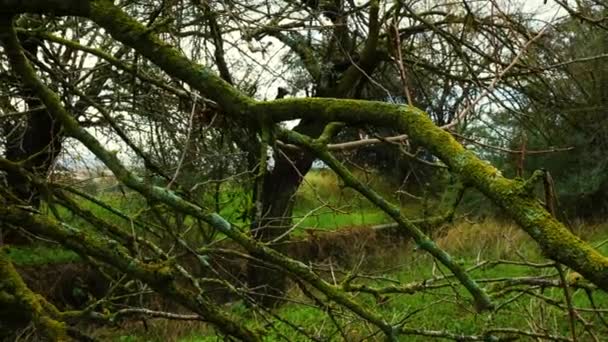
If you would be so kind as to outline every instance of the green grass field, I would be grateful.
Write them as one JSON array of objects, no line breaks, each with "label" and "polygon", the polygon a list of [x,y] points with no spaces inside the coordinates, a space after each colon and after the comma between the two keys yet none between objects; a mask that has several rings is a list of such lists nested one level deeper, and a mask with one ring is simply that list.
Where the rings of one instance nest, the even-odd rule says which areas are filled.
[{"label": "green grass field", "polygon": [[[380,306],[374,296],[359,293],[353,298],[369,307],[377,307],[376,311],[392,323],[404,323],[404,328],[437,331],[449,331],[454,334],[473,335],[495,328],[506,328],[542,332],[569,338],[568,314],[565,308],[563,288],[546,288],[535,295],[518,292],[503,292],[494,280],[508,278],[550,276],[556,279],[555,267],[536,268],[512,264],[490,264],[483,267],[477,267],[469,273],[483,284],[491,296],[498,310],[487,313],[476,313],[466,292],[454,281],[447,282],[445,287],[415,294],[396,294],[386,297]],[[231,304],[227,308],[251,327],[264,327],[272,331],[266,341],[306,341],[310,340],[292,327],[297,326],[312,336],[323,337],[332,336],[331,341],[384,341],[374,329],[343,309],[331,305],[331,317],[327,308],[323,309],[316,308],[299,290],[293,288],[290,298],[301,303],[286,304],[272,313],[291,324],[274,321],[271,325],[267,318],[251,314],[241,302]],[[463,266],[471,268],[486,261],[497,260],[517,262],[546,263],[534,243],[514,225],[491,220],[476,223],[461,222],[450,228],[445,228],[437,239],[438,243],[460,260]],[[364,280],[358,283],[379,287],[395,284],[406,284],[449,273],[438,265],[426,254],[404,246],[402,253],[384,256],[393,263],[367,272],[375,279]],[[221,341],[212,328],[199,323],[157,321],[157,325],[146,331],[139,325],[129,326],[129,334],[119,333],[111,336],[122,341],[175,341],[186,342]],[[592,293],[593,304],[584,290],[578,289],[572,292],[573,305],[588,324],[593,325],[600,342],[608,335],[608,327],[604,325],[602,316],[586,311],[594,305],[601,310],[608,308],[608,294],[598,290]],[[579,235],[595,244],[603,253],[608,253],[606,225],[581,225],[575,227]],[[580,341],[593,340],[579,322],[576,327]],[[429,337],[403,335],[402,341],[429,341]],[[337,331],[332,324],[333,318],[345,326],[342,332]],[[523,337],[523,341],[536,339]]]},{"label": "green grass field", "polygon": [[[390,222],[390,218],[385,214],[374,207],[365,199],[353,190],[341,187],[337,177],[329,170],[313,170],[307,174],[306,178],[296,196],[292,223],[298,227],[292,231],[292,236],[304,236],[304,230],[334,231],[345,228],[375,225]],[[128,219],[122,218],[109,210],[89,201],[74,197],[82,207],[96,216],[129,232],[134,227],[139,235],[143,233],[138,226],[132,226],[131,221],[143,218],[149,221],[150,215],[146,208],[146,203],[140,195],[131,191],[120,191],[114,186],[107,186],[105,191],[98,191],[96,198]],[[55,244],[50,244],[36,240],[33,246],[23,247],[10,247],[10,254],[17,265],[31,266],[67,262],[78,260],[78,255]],[[219,197],[221,215],[246,231],[250,222],[242,220],[242,209],[250,204],[249,194],[245,193],[241,189],[230,184],[226,184]],[[94,229],[89,223],[73,214],[68,209],[55,205],[55,213],[71,225],[85,230]],[[373,181],[369,183],[382,191],[388,192],[389,185]],[[404,211],[417,211],[416,204],[403,206]],[[41,209],[51,215],[55,215],[47,205]],[[196,229],[192,231],[190,238],[199,239]],[[181,224],[186,227],[193,223],[187,218]],[[177,224],[169,214],[166,219],[172,224]],[[214,206],[210,203],[210,210]],[[213,199],[207,199],[208,203]]]},{"label": "green grass field", "polygon": [[[498,310],[488,313],[476,313],[471,304],[469,295],[452,279],[440,281],[442,287],[415,294],[394,294],[384,298],[360,293],[352,296],[355,300],[375,310],[393,324],[401,323],[405,329],[448,331],[455,334],[476,335],[494,328],[509,328],[570,337],[568,319],[562,288],[549,288],[531,293],[501,291],[495,280],[499,278],[510,278],[547,275],[555,279],[556,269],[552,267],[543,268],[527,267],[515,263],[546,263],[535,244],[518,228],[511,224],[492,219],[470,222],[462,219],[435,232],[437,242],[464,266],[472,269],[470,274],[481,283],[492,296]],[[334,305],[318,309],[298,288],[293,288],[288,297],[293,301],[266,315],[252,314],[241,301],[229,304],[224,307],[254,329],[263,327],[271,332],[267,341],[309,341],[302,331],[311,336],[334,341],[382,341],[377,331],[347,311]],[[296,196],[293,221],[298,226],[293,235],[302,235],[305,230],[314,229],[328,231],[390,222],[389,218],[352,190],[343,188],[332,173],[322,170],[309,173]],[[396,250],[378,251],[379,255],[367,256],[362,262],[366,277],[356,280],[358,284],[379,287],[417,282],[449,274],[444,268],[410,244]],[[221,341],[212,328],[202,323],[149,320],[147,330],[139,322],[129,322],[114,328],[105,328],[91,333],[103,340],[139,342],[148,341]],[[71,262],[79,260],[76,254],[53,245],[43,244],[35,247],[10,247],[10,256],[17,265],[26,266]],[[586,311],[594,305],[608,310],[608,295],[600,291],[592,292],[593,304],[585,291],[580,289],[572,292],[572,300],[580,315],[603,336],[608,336],[608,331],[602,316]],[[131,219],[136,219],[145,215],[143,200],[137,194],[113,191],[101,193],[98,197]],[[223,205],[220,214],[237,224],[246,227],[249,223],[239,219],[241,210],[248,200],[245,194],[228,186],[219,199]],[[608,225],[572,224],[575,233],[596,245],[604,253],[608,254]],[[96,205],[83,201],[83,206],[112,223],[131,229],[129,222]],[[400,206],[408,217],[417,217],[423,205],[414,201],[406,201]],[[71,220],[71,224],[84,229],[91,229],[87,222],[72,216],[66,209],[58,208],[58,215]],[[377,183],[370,177],[369,183],[397,203],[390,185]],[[592,340],[580,322],[576,327],[582,341]],[[429,337],[403,335],[403,341],[428,341]],[[478,266],[493,260],[507,260],[511,262]],[[333,319],[341,323],[342,331],[334,329]],[[192,223],[185,219],[181,224],[186,226]]]},{"label": "green grass field", "polygon": [[7,252],[13,262],[19,266],[36,266],[58,264],[63,263],[76,262],[80,260],[80,257],[75,253],[69,250],[67,250],[58,246],[48,245],[38,245],[36,246],[11,246],[7,248]]}]

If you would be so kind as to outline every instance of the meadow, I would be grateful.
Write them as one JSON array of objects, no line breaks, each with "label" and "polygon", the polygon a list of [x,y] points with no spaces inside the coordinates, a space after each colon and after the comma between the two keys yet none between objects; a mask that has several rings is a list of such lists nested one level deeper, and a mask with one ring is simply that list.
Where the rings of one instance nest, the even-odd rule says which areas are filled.
[{"label": "meadow", "polygon": [[[330,258],[317,261],[314,267],[337,285],[356,274],[356,285],[379,291],[353,294],[357,301],[377,306],[379,313],[413,333],[404,340],[421,342],[438,336],[431,335],[449,331],[452,338],[466,340],[492,333],[538,332],[539,336],[553,336],[555,340],[567,340],[571,330],[563,289],[558,286],[520,286],[507,284],[531,279],[553,281],[559,279],[555,264],[544,258],[533,241],[512,223],[499,217],[483,217],[472,215],[466,210],[459,210],[455,221],[442,226],[432,233],[438,244],[456,258],[494,299],[497,309],[488,313],[476,313],[464,290],[445,269],[407,240],[388,246],[374,246],[372,255],[358,247],[377,241],[351,241],[353,247],[348,256],[353,262],[345,266]],[[253,314],[242,301],[225,303],[225,307],[233,314],[242,318],[250,327],[262,327],[273,331],[267,341],[305,341],[333,335],[331,340],[368,341],[382,340],[375,330],[346,311],[331,304],[321,308],[314,303],[314,295],[292,283],[288,303],[263,315]],[[306,238],[311,231],[328,232],[364,227],[390,222],[387,216],[376,209],[351,189],[345,189],[330,171],[320,170],[308,174],[296,197],[293,238]],[[137,320],[122,322],[116,327],[89,327],[92,335],[106,341],[220,341],[215,331],[204,323],[193,321],[151,319],[144,324]],[[603,316],[608,310],[608,295],[589,286],[578,274],[566,270],[564,275],[572,285],[571,305],[580,317],[575,327],[581,340],[602,340],[600,334],[608,335],[608,326]],[[81,262],[77,254],[50,244],[40,243],[29,247],[10,247],[10,255],[17,266],[24,267],[52,267],[57,264]],[[102,191],[98,197],[128,217],[140,216],[145,204],[138,201],[135,194],[116,191]],[[431,212],[442,206],[439,198],[430,204],[404,199],[395,194],[395,185],[380,183],[372,177],[367,182],[401,204],[402,211],[417,215],[421,212]],[[608,225],[588,222],[574,222],[569,225],[577,235],[593,243],[603,252],[608,254]],[[223,210],[221,214],[245,226],[249,222],[238,220],[238,209],[246,199],[240,192],[222,192]],[[125,220],[90,202],[87,207],[117,224],[123,224]],[[424,289],[410,293],[407,288],[422,285]],[[74,219],[72,224],[86,228],[87,223]],[[66,216],[71,214],[58,207],[56,214]],[[539,337],[522,335],[523,340],[534,340]],[[336,329],[334,322],[339,322],[343,329]],[[419,336],[422,330],[428,336]]]},{"label": "meadow", "polygon": [[[468,301],[462,287],[450,279],[445,270],[429,257],[409,244],[368,258],[360,274],[362,283],[370,287],[406,286],[434,279],[443,279],[434,283],[435,288],[412,294],[398,293],[378,296],[363,294],[353,296],[362,303],[379,304],[379,312],[397,322],[404,323],[404,328],[413,331],[440,332],[451,331],[453,341],[489,332],[538,331],[539,336],[519,336],[522,341],[546,340],[538,337],[542,334],[551,335],[556,341],[568,341],[570,335],[567,310],[562,287],[548,287],[539,292],[537,288],[509,287],[501,285],[506,278],[515,280],[537,278],[556,279],[557,273],[553,264],[542,257],[532,241],[512,224],[489,219],[473,223],[462,220],[439,232],[438,243],[460,260],[474,278],[485,286],[496,302],[496,309],[489,313],[477,314]],[[297,287],[293,287],[290,294],[291,303],[285,305],[263,317],[252,314],[242,302],[231,303],[227,306],[233,314],[245,318],[248,325],[268,328],[268,317],[276,318],[272,328],[275,332],[267,341],[308,341],[313,339],[302,334],[298,329],[305,330],[311,337],[332,336],[334,341],[383,341],[382,337],[371,327],[345,311],[331,307],[321,310]],[[148,330],[141,323],[130,323],[114,330],[98,332],[107,339],[132,342],[155,341],[197,342],[223,340],[203,323],[157,320],[148,324]],[[586,324],[577,323],[578,338],[582,341],[604,340],[608,330],[604,316],[608,310],[608,295],[600,291],[588,291],[583,287],[573,289],[571,296],[573,306]],[[574,227],[580,236],[595,243],[602,252],[608,253],[608,225],[594,225],[579,223]],[[566,276],[572,285],[586,283],[575,272],[567,272]],[[437,336],[412,336],[403,337],[403,341],[427,341]],[[338,320],[345,327],[343,331],[336,331],[331,320]],[[593,335],[586,331],[594,326]]]}]

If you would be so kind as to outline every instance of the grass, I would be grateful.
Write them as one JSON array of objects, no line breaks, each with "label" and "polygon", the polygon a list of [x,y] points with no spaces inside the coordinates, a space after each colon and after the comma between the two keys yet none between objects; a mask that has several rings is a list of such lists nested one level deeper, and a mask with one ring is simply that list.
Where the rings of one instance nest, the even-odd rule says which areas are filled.
[{"label": "grass", "polygon": [[[345,188],[334,172],[324,169],[310,171],[305,177],[296,195],[293,222],[303,229],[295,230],[294,235],[300,234],[306,229],[315,229],[329,231],[356,226],[368,226],[392,222],[389,216],[379,210],[365,198],[354,190],[349,188]],[[383,194],[394,203],[400,203],[395,196],[394,186],[377,177],[359,172],[354,172],[358,177],[378,192]],[[411,217],[416,216],[421,209],[420,203],[409,202],[401,205],[402,212]]]},{"label": "grass", "polygon": [[[507,293],[499,295],[498,288],[490,282],[491,278],[534,276],[554,274],[554,268],[540,269],[511,264],[497,264],[491,267],[479,267],[469,273],[476,279],[480,279],[501,310],[491,313],[477,313],[472,308],[468,294],[457,284],[414,295],[397,294],[384,298],[376,298],[370,295],[358,294],[356,300],[394,323],[405,320],[405,326],[412,329],[445,330],[460,334],[476,334],[493,327],[510,327],[527,330],[544,331],[563,336],[569,336],[566,310],[546,302],[563,303],[563,289],[547,288],[538,295]],[[351,189],[344,188],[334,174],[326,170],[316,170],[308,173],[296,196],[293,221],[298,226],[293,235],[298,235],[309,229],[331,230],[390,222],[389,218]],[[546,262],[534,242],[520,229],[511,223],[492,219],[474,222],[464,220],[435,232],[435,241],[465,267],[471,267],[487,260],[526,260],[532,262]],[[307,331],[310,335],[332,340],[381,340],[368,325],[341,308],[332,306],[332,318],[326,308],[320,309],[312,306],[310,300],[297,289],[293,289],[288,296],[295,302],[275,310],[273,314]],[[358,283],[380,287],[398,283],[402,285],[449,273],[426,254],[407,245],[400,249],[380,249],[379,255],[366,255],[362,267],[373,277],[359,279]],[[105,330],[94,333],[103,340],[138,342],[143,341],[175,341],[188,342],[221,340],[212,328],[200,322],[175,322],[160,320],[151,320],[146,330],[139,322],[128,322],[119,329]],[[241,302],[228,304],[225,308],[253,328],[264,327],[271,331],[267,341],[283,340],[298,341],[308,340],[290,325],[275,319],[271,320],[250,312]],[[47,246],[25,248],[9,247],[11,257],[17,265],[36,265],[76,261],[79,257],[71,252]],[[238,188],[228,184],[220,194],[221,214],[233,222],[247,227],[248,222],[242,220],[243,208],[250,206],[248,194]],[[146,203],[137,195],[129,192],[109,191],[98,195],[102,200],[132,217],[142,217]],[[594,242],[603,253],[608,254],[606,226],[597,226],[575,222],[571,227],[574,232],[586,240]],[[400,201],[395,196],[393,187],[360,173],[360,177],[400,206],[407,217],[415,217],[421,210],[421,204]],[[84,200],[82,204],[99,216],[130,229],[129,223]],[[591,307],[587,293],[577,289],[572,296],[575,307]],[[579,312],[587,321],[594,324],[600,333],[608,335],[598,317],[588,312]],[[87,223],[60,209],[60,215],[81,228],[90,229]],[[608,308],[608,294],[597,291],[593,295],[596,306]],[[344,327],[343,332],[333,331],[332,319],[340,321]],[[408,336],[402,340],[413,341],[427,341],[428,337]],[[577,328],[581,334],[584,328],[579,324]]]},{"label": "grass", "polygon": [[76,253],[57,246],[47,246],[40,245],[36,246],[10,246],[6,248],[7,253],[12,261],[19,266],[35,266],[57,264],[75,262],[79,261],[80,257]]},{"label": "grass", "polygon": [[[390,218],[355,191],[342,186],[338,178],[331,170],[311,170],[306,176],[295,196],[295,204],[293,210],[293,223],[298,226],[293,232],[294,236],[303,235],[307,230],[314,229],[329,231],[345,228],[375,225],[390,222]],[[202,194],[202,203],[210,211],[215,211],[216,206],[220,208],[219,214],[234,224],[247,229],[250,223],[245,214],[246,210],[251,207],[251,195],[237,184],[224,183],[217,199],[212,193]],[[131,218],[155,219],[148,209],[148,205],[140,195],[134,192],[114,186],[109,186],[106,190],[100,191],[96,194],[97,199],[120,211]],[[79,204],[97,216],[109,222],[122,227],[128,231],[132,228],[129,222],[117,216],[105,209],[88,201],[77,198]],[[388,198],[392,199],[394,203],[400,203],[394,195],[393,185],[366,174],[360,173],[359,177],[381,193],[389,194]],[[62,219],[70,224],[83,229],[90,229],[90,225],[82,219],[73,215],[65,208],[57,207],[57,211]],[[403,212],[413,217],[422,209],[419,203],[410,201],[401,206]],[[164,208],[163,216],[171,223],[175,223],[171,211]],[[187,218],[183,224],[188,225],[193,223]],[[198,230],[191,230],[193,235]],[[191,237],[197,239],[201,237]]]},{"label": "grass", "polygon": [[[304,236],[306,230],[315,229],[329,231],[356,226],[366,226],[390,222],[390,218],[385,214],[374,207],[365,199],[351,189],[346,189],[341,186],[337,177],[333,172],[326,170],[313,170],[307,174],[305,180],[296,195],[296,203],[294,209],[293,222],[299,227],[293,231],[293,236]],[[59,246],[47,245],[10,247],[9,252],[16,265],[31,266],[78,261],[78,255]],[[108,184],[105,190],[95,189],[97,199],[112,207],[117,209],[128,217],[150,219],[146,203],[140,194]],[[243,219],[243,209],[250,205],[250,195],[234,184],[225,184],[218,199],[221,209],[219,213],[230,221],[246,228],[250,223]],[[74,197],[82,207],[97,216],[128,231],[132,229],[130,222],[91,202]],[[73,226],[86,230],[94,229],[89,223],[60,206],[56,206],[56,211],[63,221]],[[379,181],[369,181],[371,185],[383,191],[388,191],[389,186]],[[210,197],[205,200],[209,208],[214,207],[214,198]],[[196,230],[192,230],[190,239],[200,239]],[[164,217],[173,224],[172,214]],[[51,211],[47,206],[41,209],[52,215]],[[416,210],[411,207],[404,207],[404,210]],[[186,219],[185,226],[193,223]],[[144,233],[138,230],[138,235]]]},{"label": "grass", "polygon": [[[459,334],[478,334],[484,330],[496,327],[510,327],[521,330],[540,331],[570,337],[567,311],[547,303],[546,298],[563,305],[563,288],[547,288],[537,293],[540,297],[513,292],[500,295],[499,288],[489,283],[483,283],[500,310],[489,313],[478,313],[473,310],[468,294],[458,284],[414,295],[399,294],[390,296],[380,305],[373,296],[362,294],[356,295],[356,300],[369,308],[375,307],[377,312],[394,324],[405,319],[405,327],[424,330],[448,331]],[[489,219],[479,222],[460,221],[455,225],[438,232],[437,243],[457,257],[464,267],[471,267],[485,260],[510,260],[542,263],[546,262],[533,241],[512,223]],[[296,326],[303,328],[311,335],[330,341],[381,341],[383,337],[374,335],[374,329],[340,308],[334,307],[333,316],[344,325],[344,338],[332,328],[331,319],[326,310],[310,306],[310,301],[294,288],[289,295],[292,300],[302,302],[282,306],[273,313]],[[443,267],[437,266],[427,254],[410,248],[404,248],[402,253],[387,252],[385,263],[371,273],[374,279],[357,281],[372,286],[384,286],[396,283],[405,284],[448,273]],[[154,325],[146,332],[139,328],[127,338],[131,341],[169,341],[190,342],[217,341],[222,340],[211,329],[198,323],[178,323],[179,330],[172,330],[171,323],[161,322],[159,329]],[[270,324],[258,315],[248,312],[241,302],[232,304],[227,308],[253,328],[263,326],[272,331],[266,341],[304,341],[308,340],[288,325],[275,320]],[[469,273],[478,280],[506,277],[519,277],[555,274],[555,268],[540,269],[510,264],[500,264],[490,267],[479,267]],[[577,234],[597,245],[603,243],[608,237],[606,225],[584,225],[579,223],[572,227]],[[598,336],[608,336],[608,331],[596,315],[589,312],[578,311],[586,321],[594,325]],[[572,294],[574,307],[589,308],[591,304],[586,292],[582,290],[575,290]],[[608,294],[595,290],[592,297],[596,306],[602,308],[608,307]],[[577,329],[581,341],[590,340],[590,336],[584,332],[584,327],[578,322]],[[402,341],[427,341],[433,339],[419,336],[403,336]],[[608,252],[608,243],[599,247],[604,253]]]}]

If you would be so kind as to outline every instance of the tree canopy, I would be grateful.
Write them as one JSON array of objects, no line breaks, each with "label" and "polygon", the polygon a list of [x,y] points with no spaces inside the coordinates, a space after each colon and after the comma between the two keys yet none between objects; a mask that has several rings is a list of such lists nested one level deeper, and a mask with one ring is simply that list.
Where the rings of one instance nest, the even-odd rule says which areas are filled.
[{"label": "tree canopy", "polygon": [[[608,257],[561,222],[554,206],[552,178],[578,184],[572,172],[591,188],[580,192],[604,199],[606,86],[606,6],[592,0],[575,6],[561,1],[551,4],[556,16],[548,19],[507,2],[381,1],[220,1],[0,0],[0,39],[2,43],[0,108],[4,147],[0,167],[6,181],[0,188],[0,225],[7,241],[26,235],[57,242],[98,268],[111,270],[117,289],[127,278],[177,304],[227,337],[248,341],[265,340],[273,326],[252,327],[224,309],[210,294],[209,286],[219,286],[263,314],[287,296],[288,281],[294,283],[318,306],[336,306],[372,326],[374,331],[392,342],[409,335],[475,340],[531,336],[522,330],[480,329],[476,336],[416,329],[384,315],[355,294],[414,293],[427,289],[426,282],[377,288],[357,284],[356,271],[332,282],[322,271],[290,254],[286,244],[295,226],[293,210],[298,188],[316,160],[333,171],[344,185],[358,193],[391,219],[392,240],[405,236],[413,240],[418,249],[429,254],[466,293],[466,305],[479,312],[493,312],[497,307],[497,297],[452,255],[434,241],[432,228],[451,220],[465,190],[477,190],[520,226],[561,273],[564,265],[586,279],[585,287],[608,291]],[[356,175],[349,163],[348,150],[398,144],[386,158],[405,158],[408,170],[435,169],[426,175],[427,181],[449,176],[456,185],[452,200],[434,214],[411,217],[386,196]],[[0,304],[0,321],[7,321],[17,311],[19,324],[32,321],[50,340],[87,339],[75,326],[81,321],[112,322],[120,312],[99,310],[104,299],[83,310],[62,310],[28,288],[4,251],[0,256]],[[116,178],[118,191],[132,193],[144,208],[134,215],[54,177],[68,153],[86,153]],[[510,160],[479,149],[499,140],[493,151],[506,150],[520,162],[541,149],[548,153],[530,160],[539,169],[510,178],[485,158],[502,166]],[[209,265],[216,256],[247,263],[244,281]],[[570,150],[570,146],[593,149],[582,158],[570,155],[567,163],[551,152]],[[224,200],[229,188],[247,195]],[[229,202],[238,200],[238,216],[228,212]],[[142,313],[170,318],[170,313],[149,310]],[[359,156],[374,165],[378,155]],[[307,338],[312,338],[303,327],[291,326]],[[560,283],[544,285],[568,288],[562,275]],[[545,188],[544,197],[537,194],[539,183]],[[469,138],[477,132],[485,139]]]}]

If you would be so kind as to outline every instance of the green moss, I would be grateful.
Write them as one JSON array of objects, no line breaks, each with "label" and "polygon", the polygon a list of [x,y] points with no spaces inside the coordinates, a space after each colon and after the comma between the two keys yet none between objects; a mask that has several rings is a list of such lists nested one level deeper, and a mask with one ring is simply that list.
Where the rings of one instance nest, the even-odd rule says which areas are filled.
[{"label": "green moss", "polygon": [[[7,308],[22,315],[25,320],[32,320],[40,326],[49,339],[53,341],[67,341],[68,339],[65,323],[59,321],[49,316],[41,303],[45,301],[43,297],[34,293],[29,289],[13,266],[4,248],[0,250],[0,289],[5,295],[0,298],[0,308],[0,315],[4,315]],[[11,300],[8,304],[1,300]],[[58,311],[52,310],[56,313]]]},{"label": "green moss", "polygon": [[470,277],[461,266],[454,262],[448,253],[440,248],[417,226],[401,214],[400,209],[389,202],[368,186],[361,182],[341,163],[323,147],[320,148],[312,139],[292,131],[285,131],[283,132],[290,141],[304,147],[315,155],[332,169],[337,174],[341,177],[345,184],[355,189],[363,195],[372,203],[392,217],[399,224],[399,228],[408,233],[420,247],[432,255],[440,262],[448,268],[455,276],[467,289],[471,294],[475,300],[476,306],[479,310],[484,310],[492,308],[492,304],[489,297],[483,291]]},{"label": "green moss", "polygon": [[[233,88],[205,68],[190,61],[178,51],[151,34],[150,30],[125,13],[108,0],[88,1],[87,13],[83,13],[108,31],[113,37],[129,46],[158,65],[168,73],[185,81],[195,89],[219,103],[228,114],[246,121],[257,122],[264,114],[276,121],[303,118],[331,121],[343,121],[353,125],[371,124],[388,127],[397,127],[437,156],[466,182],[474,186],[511,214],[524,229],[538,242],[547,255],[577,270],[587,278],[603,288],[608,290],[608,259],[569,232],[564,225],[554,219],[534,200],[517,192],[518,183],[503,178],[497,170],[464,149],[451,135],[435,126],[424,112],[412,107],[365,101],[326,99],[294,99],[256,103]],[[4,22],[3,39],[9,48],[5,49],[14,69],[37,94],[55,118],[61,121],[67,133],[81,141],[110,168],[127,185],[156,200],[162,201],[181,211],[200,217],[211,223],[248,249],[306,279],[331,297],[382,327],[389,335],[393,332],[372,313],[351,302],[333,288],[307,273],[308,269],[252,241],[213,215],[205,215],[201,209],[162,189],[146,186],[138,179],[132,177],[115,156],[107,152],[94,137],[86,133],[61,105],[58,97],[41,83],[21,52],[16,35],[11,30],[10,23]],[[55,232],[64,242],[100,258],[105,258],[120,268],[126,263],[118,257],[124,251],[118,251],[106,256],[108,246],[103,240],[90,238],[86,241],[94,244],[90,248],[75,240],[87,237],[72,231],[59,230]],[[376,201],[392,214],[395,210],[381,198]],[[41,225],[52,226],[52,222],[40,220]],[[141,267],[141,277],[150,276]]]}]

